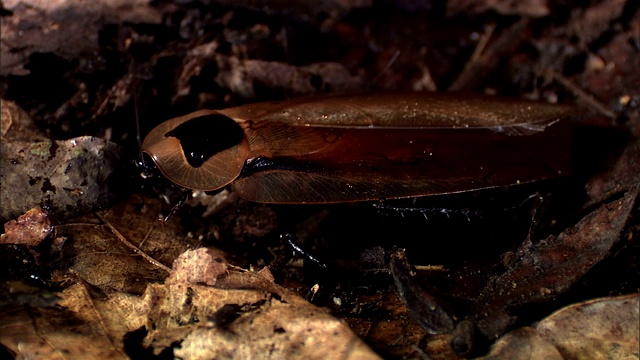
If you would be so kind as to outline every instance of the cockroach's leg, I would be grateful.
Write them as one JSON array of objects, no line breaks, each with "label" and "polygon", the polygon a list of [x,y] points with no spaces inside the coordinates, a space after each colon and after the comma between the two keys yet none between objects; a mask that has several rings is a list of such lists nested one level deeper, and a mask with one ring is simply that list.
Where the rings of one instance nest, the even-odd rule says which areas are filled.
[{"label": "cockroach's leg", "polygon": [[541,194],[535,192],[530,198],[524,201],[532,199],[534,203],[533,202],[533,207],[531,215],[531,220],[529,228],[527,235],[527,241],[531,241],[531,240],[534,235],[535,231],[538,227],[540,223],[541,218],[543,215],[543,210],[545,199]]},{"label": "cockroach's leg", "polygon": [[181,194],[181,196],[176,204],[172,207],[170,211],[162,220],[163,222],[167,222],[171,216],[175,214],[185,203],[188,199],[191,193],[191,190],[185,189]]},{"label": "cockroach's leg", "polygon": [[286,250],[281,252],[272,262],[269,267],[270,267],[271,271],[275,273],[281,271],[287,264],[287,263],[297,255],[301,256],[309,262],[319,268],[326,269],[327,265],[304,249],[294,241],[294,236],[287,232],[286,234],[280,235],[280,239]]},{"label": "cockroach's leg", "polygon": [[458,209],[438,208],[410,207],[389,205],[381,201],[372,205],[382,214],[387,214],[392,213],[400,215],[401,217],[410,216],[418,216],[422,217],[426,220],[429,220],[431,216],[436,217],[443,217],[450,218],[451,215],[463,215],[469,223],[472,216],[482,218],[482,215],[467,208]]},{"label": "cockroach's leg", "polygon": [[531,220],[529,224],[529,228],[525,239],[518,247],[515,251],[508,251],[502,255],[502,261],[504,266],[508,266],[509,264],[525,255],[533,246],[533,239],[537,237],[536,232],[539,227],[541,217],[542,219],[545,200],[544,196],[540,195],[538,192],[530,196],[517,206],[521,206],[530,201],[534,201],[530,212]]},{"label": "cockroach's leg", "polygon": [[301,256],[312,263],[316,266],[320,268],[326,269],[327,265],[315,257],[307,251],[297,244],[295,243],[294,238],[291,234],[284,234],[286,235],[281,235],[280,239],[284,244],[287,247],[291,250],[293,254],[297,254]]},{"label": "cockroach's leg", "polygon": [[452,317],[449,313],[434,296],[417,284],[414,277],[416,272],[407,260],[406,255],[403,249],[395,248],[390,252],[390,267],[393,278],[400,297],[412,316],[427,333],[432,334],[436,334],[451,333],[454,328],[454,321]]}]

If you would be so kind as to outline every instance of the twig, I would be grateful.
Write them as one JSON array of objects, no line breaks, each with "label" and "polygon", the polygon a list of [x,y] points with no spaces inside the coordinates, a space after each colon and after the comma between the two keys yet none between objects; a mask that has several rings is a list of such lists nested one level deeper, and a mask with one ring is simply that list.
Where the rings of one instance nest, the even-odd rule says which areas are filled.
[{"label": "twig", "polygon": [[480,39],[477,46],[474,50],[473,54],[468,62],[465,66],[465,71],[469,67],[477,62],[484,51],[490,39],[494,32],[496,27],[495,23],[491,23],[487,25],[488,27]]},{"label": "twig", "polygon": [[490,24],[488,28],[482,36],[477,46],[462,72],[448,88],[449,91],[458,91],[468,89],[485,77],[487,73],[497,67],[499,59],[503,58],[517,46],[524,38],[523,33],[530,21],[526,18],[523,18],[507,29],[488,47],[488,43],[494,32],[495,28],[495,24]]},{"label": "twig", "polygon": [[602,115],[612,119],[616,119],[616,114],[599,101],[593,96],[589,94],[579,87],[574,84],[571,80],[567,78],[553,70],[549,69],[548,73],[553,79],[557,81],[562,85],[569,89],[579,100],[585,103],[596,111]]},{"label": "twig", "polygon": [[102,215],[96,212],[96,215],[112,232],[121,242],[150,263],[163,270],[169,273],[171,272],[171,268],[168,267],[153,258],[145,253],[141,249],[130,242]]},{"label": "twig", "polygon": [[390,59],[385,66],[380,72],[372,81],[371,83],[373,84],[377,83],[380,79],[392,66],[397,60],[400,54],[400,50],[396,50]]}]

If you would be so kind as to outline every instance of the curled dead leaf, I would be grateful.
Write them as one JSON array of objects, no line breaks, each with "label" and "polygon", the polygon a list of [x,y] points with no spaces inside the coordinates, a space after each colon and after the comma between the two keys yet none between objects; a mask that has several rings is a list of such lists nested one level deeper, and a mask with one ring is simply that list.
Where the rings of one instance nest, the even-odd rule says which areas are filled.
[{"label": "curled dead leaf", "polygon": [[640,316],[640,294],[631,294],[622,296],[597,299],[571,305],[559,310],[531,327],[525,327],[509,332],[497,341],[489,354],[479,359],[576,359],[580,358],[599,359],[637,359],[640,346],[640,330],[638,323]]},{"label": "curled dead leaf", "polygon": [[21,244],[33,247],[38,245],[53,234],[55,230],[47,213],[43,209],[36,207],[28,211],[16,220],[11,220],[4,225],[4,233],[0,237],[0,244]]},{"label": "curled dead leaf", "polygon": [[[174,264],[174,273],[164,285],[156,284],[150,285],[144,295],[144,301],[148,311],[147,332],[143,345],[156,354],[172,351],[173,355],[181,358],[202,359],[220,358],[241,359],[261,357],[268,352],[271,357],[296,359],[311,358],[378,358],[345,324],[291,292],[275,284],[269,272],[258,273],[228,269],[221,256],[212,250],[202,248],[183,254]],[[193,283],[215,283],[215,286],[198,285]],[[190,267],[195,270],[186,271]]]}]

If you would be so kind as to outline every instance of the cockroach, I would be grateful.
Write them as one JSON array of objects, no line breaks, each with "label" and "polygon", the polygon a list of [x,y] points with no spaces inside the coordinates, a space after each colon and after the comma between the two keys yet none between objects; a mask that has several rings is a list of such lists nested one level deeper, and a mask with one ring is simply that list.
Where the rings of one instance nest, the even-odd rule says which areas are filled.
[{"label": "cockroach", "polygon": [[570,173],[570,148],[568,119],[575,113],[572,107],[496,97],[462,94],[402,93],[398,94],[378,94],[334,95],[277,102],[258,103],[219,110],[202,110],[161,123],[149,133],[142,145],[142,150],[151,157],[161,172],[170,180],[181,187],[194,190],[215,191],[228,185],[244,199],[266,203],[335,203],[412,197],[459,192],[524,183]]},{"label": "cockroach", "polygon": [[[571,127],[568,120],[577,114],[573,107],[494,97],[463,94],[403,93],[399,94],[377,94],[335,95],[278,102],[259,103],[219,110],[202,110],[166,121],[152,130],[142,144],[142,150],[151,157],[161,172],[170,180],[182,188],[214,192],[228,185],[241,197],[251,201],[267,203],[328,203],[382,200],[452,193],[525,183],[569,174],[571,169]],[[451,332],[454,328],[453,319],[437,303],[436,299],[412,284],[405,267],[391,256],[391,271],[406,304],[428,333]],[[459,336],[457,348],[470,349],[471,340]],[[299,251],[289,238],[287,243]]]}]

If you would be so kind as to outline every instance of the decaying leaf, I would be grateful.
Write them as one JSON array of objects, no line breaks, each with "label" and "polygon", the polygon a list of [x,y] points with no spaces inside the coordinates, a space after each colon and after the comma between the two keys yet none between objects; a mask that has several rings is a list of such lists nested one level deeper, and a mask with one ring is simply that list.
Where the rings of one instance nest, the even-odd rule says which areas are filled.
[{"label": "decaying leaf", "polygon": [[[226,358],[241,359],[266,356],[280,358],[378,358],[375,354],[343,323],[289,291],[275,284],[269,273],[240,272],[221,266],[220,255],[210,256],[210,250],[200,249],[183,254],[174,264],[174,271],[165,285],[151,285],[143,297],[148,309],[147,336],[143,343],[157,354],[171,350],[176,357],[196,359]],[[197,285],[202,282],[195,277],[178,276],[174,273],[186,268],[187,263],[192,268],[217,268],[218,275],[214,276],[217,271],[208,271],[205,279],[218,278],[215,286]]]},{"label": "decaying leaf", "polygon": [[[262,357],[266,354],[276,358],[325,358],[374,359],[378,357],[343,323],[289,291],[275,284],[268,270],[257,273],[227,269],[225,260],[212,250],[201,248],[181,255],[174,265],[174,270],[165,284],[149,284],[143,297],[117,292],[105,292],[76,278],[76,283],[58,294],[60,298],[57,307],[43,307],[6,305],[0,308],[3,315],[3,325],[0,329],[3,344],[19,357],[46,357],[58,354],[74,357],[115,359],[132,357],[124,349],[142,345],[124,343],[128,337],[144,325],[147,334],[142,344],[155,354],[170,352],[176,357],[193,359],[232,358],[242,359]],[[205,285],[198,276],[180,276],[189,267],[210,269],[202,273],[205,279],[219,279],[215,286]]]},{"label": "decaying leaf", "polygon": [[611,247],[619,238],[620,233],[625,225],[638,195],[639,186],[635,186],[625,194],[623,198],[601,206],[586,216],[573,227],[566,230],[556,237],[552,236],[535,246],[524,250],[520,257],[510,264],[506,272],[493,279],[484,290],[476,305],[478,309],[478,327],[488,338],[497,338],[514,321],[506,310],[511,307],[523,304],[551,299],[565,291],[590,269],[607,255]]},{"label": "decaying leaf", "polygon": [[[184,59],[184,67],[178,82],[180,95],[187,95],[190,91],[189,87],[194,77],[200,76],[203,69],[210,67],[218,69],[214,77],[203,81],[213,81],[223,88],[227,88],[247,99],[267,95],[273,97],[277,95],[291,97],[314,94],[320,91],[331,91],[338,92],[358,89],[361,85],[361,79],[351,75],[343,65],[336,63],[318,63],[305,66],[294,66],[280,62],[244,59],[240,59],[235,56],[226,56],[216,52],[219,45],[217,41],[198,46],[191,50]],[[278,89],[286,92],[282,94],[273,93]]]},{"label": "decaying leaf", "polygon": [[482,13],[492,10],[505,15],[516,15],[534,17],[541,17],[549,14],[549,9],[545,0],[532,0],[522,1],[512,0],[508,1],[500,0],[456,0],[447,2],[447,11],[449,14],[470,13]]},{"label": "decaying leaf", "polygon": [[525,327],[509,332],[496,341],[489,354],[478,359],[489,360],[509,359],[520,360],[536,359],[559,360],[564,359],[558,350],[551,344],[543,338],[540,334],[530,327]]},{"label": "decaying leaf", "polygon": [[22,244],[33,247],[38,245],[54,233],[54,229],[46,212],[40,208],[34,208],[21,215],[17,220],[12,220],[4,224],[4,232],[0,237],[0,244]]},{"label": "decaying leaf", "polygon": [[135,313],[128,309],[116,306],[116,312],[108,302],[119,302],[119,306],[127,303],[116,298],[106,299],[93,297],[87,287],[82,284],[75,284],[58,294],[61,299],[58,306],[48,307],[20,306],[4,306],[0,308],[3,316],[3,324],[0,328],[1,343],[20,359],[35,358],[42,359],[71,358],[127,359],[122,343],[124,333],[136,329],[126,327],[135,322]]},{"label": "decaying leaf", "polygon": [[0,124],[1,137],[3,141],[24,141],[29,142],[44,141],[48,139],[35,125],[29,115],[14,102],[2,99],[0,99],[0,105],[1,113],[0,117],[1,125]]},{"label": "decaying leaf", "polygon": [[[97,50],[98,44],[98,31],[105,24],[110,22],[137,21],[160,22],[160,14],[152,7],[148,6],[149,0],[123,1],[104,0],[87,2],[80,0],[59,0],[55,1],[41,0],[4,0],[5,8],[13,12],[13,17],[2,17],[2,28],[3,40],[1,44],[0,58],[3,65],[1,69],[1,75],[14,74],[25,75],[29,71],[22,66],[29,62],[29,55],[35,52],[47,53],[52,52],[66,58],[73,59],[83,55],[88,56]],[[27,51],[16,51],[17,47]]]},{"label": "decaying leaf", "polygon": [[199,284],[211,286],[215,285],[218,277],[226,273],[228,268],[226,260],[221,252],[208,248],[202,248],[192,251],[187,251],[179,256],[173,263],[173,270],[165,282],[168,284],[174,283],[178,284],[182,283],[195,284]]},{"label": "decaying leaf", "polygon": [[630,359],[637,358],[640,353],[640,295],[635,294],[593,300],[571,305],[558,311],[533,326],[544,338],[555,346],[565,358],[605,358]]},{"label": "decaying leaf", "polygon": [[639,181],[638,176],[640,173],[640,138],[636,138],[628,145],[615,163],[604,173],[598,175],[591,178],[587,185],[587,191],[590,198],[590,203],[596,203],[621,191],[630,188]]},{"label": "decaying leaf", "polygon": [[74,223],[58,226],[58,235],[67,237],[68,239],[57,261],[52,264],[56,270],[54,281],[65,281],[73,273],[72,280],[77,277],[107,293],[124,291],[128,293],[143,294],[148,282],[161,282],[166,277],[168,266],[186,249],[197,246],[197,241],[183,235],[176,218],[166,222],[158,222],[160,211],[158,202],[138,196],[133,196],[128,200],[113,207],[107,214],[98,216],[91,215],[80,218]]},{"label": "decaying leaf", "polygon": [[525,327],[509,332],[497,341],[489,354],[480,359],[550,359],[637,359],[640,351],[640,328],[638,324],[640,317],[640,297],[637,293],[623,296],[597,299],[571,305],[560,310],[530,327]]},{"label": "decaying leaf", "polygon": [[403,250],[395,249],[390,255],[390,267],[399,295],[410,311],[417,322],[430,334],[436,334],[451,333],[454,327],[454,323],[450,314],[442,306],[436,298],[428,292],[418,286],[412,278],[415,274],[415,270],[411,268],[409,263]]},{"label": "decaying leaf", "polygon": [[[0,358],[4,347],[18,357],[141,358],[147,356],[213,357],[231,354],[237,357],[333,357],[332,348],[352,356],[375,357],[335,319],[282,289],[276,282],[303,295],[316,280],[320,289],[311,300],[345,319],[357,334],[385,358],[457,359],[450,346],[459,334],[427,335],[412,319],[393,286],[391,277],[383,274],[357,276],[359,247],[421,243],[409,255],[426,254],[427,263],[442,261],[448,271],[441,276],[424,276],[451,290],[444,304],[459,314],[467,313],[487,277],[507,266],[506,273],[491,280],[469,320],[479,320],[483,332],[493,337],[508,328],[514,314],[524,326],[501,339],[490,356],[508,358],[589,356],[571,349],[585,339],[562,339],[558,327],[593,336],[583,348],[623,357],[634,344],[623,335],[611,341],[611,334],[635,334],[617,327],[628,307],[601,304],[610,318],[568,325],[567,318],[539,328],[523,317],[520,304],[543,300],[542,307],[555,307],[556,296],[592,268],[577,286],[592,286],[593,265],[613,251],[601,265],[624,258],[614,276],[605,270],[598,276],[611,278],[613,286],[594,289],[601,294],[636,291],[634,248],[638,225],[631,222],[624,240],[611,247],[623,223],[632,192],[620,196],[638,182],[638,28],[640,13],[632,0],[581,2],[463,0],[446,2],[343,0],[325,2],[291,1],[5,0],[1,3],[0,94],[28,109],[44,132],[39,132],[24,112],[6,114],[3,100],[2,143],[0,221],[11,219],[38,205],[53,213],[58,237],[36,262],[25,245],[2,245],[3,265],[0,278]],[[141,136],[157,122],[201,108],[221,107],[327,91],[353,90],[452,89],[509,95],[594,108],[627,136],[620,142],[596,134],[606,156],[622,154],[618,163],[600,168],[601,176],[589,178],[587,204],[572,203],[572,209],[589,209],[589,215],[554,238],[522,247],[511,262],[474,256],[492,244],[474,236],[456,236],[445,226],[429,233],[430,221],[415,226],[367,215],[364,222],[355,221],[361,211],[321,209],[308,218],[298,206],[290,218],[267,205],[245,204],[232,193],[201,217],[202,204],[184,208],[164,224],[155,220],[162,211],[138,195],[112,208],[111,169],[129,163],[112,144],[92,137],[56,142],[52,140],[88,134],[114,140],[136,153],[134,117],[140,118]],[[275,235],[285,227],[296,228],[308,249],[326,254],[331,275],[317,273],[297,260],[273,278],[267,269],[257,273],[239,270],[232,265],[262,267],[282,248]],[[584,329],[587,323],[621,331],[593,334]],[[492,226],[490,239],[502,236],[507,225]],[[224,249],[230,263],[218,251],[204,248],[213,244]],[[70,182],[52,180],[60,174],[70,172]],[[132,191],[139,189],[128,179],[119,183]],[[167,268],[183,252],[169,278]],[[472,281],[457,277],[475,271]],[[3,178],[21,178],[15,185]],[[75,154],[58,158],[58,151]],[[90,213],[102,205],[104,213]],[[375,239],[390,234],[383,243]]]}]

